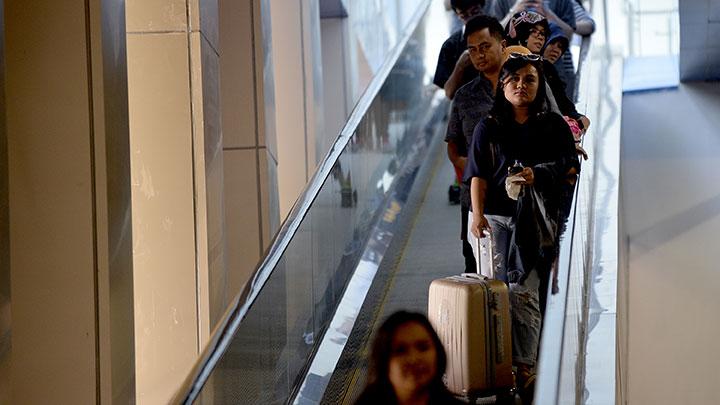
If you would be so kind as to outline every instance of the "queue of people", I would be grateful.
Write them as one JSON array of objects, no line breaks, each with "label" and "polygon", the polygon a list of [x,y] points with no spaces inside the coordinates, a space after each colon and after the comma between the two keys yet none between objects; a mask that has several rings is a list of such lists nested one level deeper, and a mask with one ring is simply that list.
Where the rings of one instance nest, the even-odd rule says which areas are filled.
[{"label": "queue of people", "polygon": [[[440,53],[434,81],[452,102],[446,135],[447,154],[460,178],[461,249],[467,273],[475,273],[480,239],[490,237],[493,245],[493,277],[504,282],[509,290],[513,368],[516,388],[525,404],[532,403],[542,321],[548,291],[559,250],[559,242],[569,212],[581,158],[588,159],[578,142],[591,123],[574,105],[575,73],[569,48],[573,32],[589,36],[594,30],[594,23],[578,0],[487,0],[450,0],[450,6],[463,25],[444,44]],[[367,388],[357,403],[442,404],[457,402],[441,382],[447,359],[437,334],[424,315],[402,312],[391,315],[378,332],[372,352],[372,372]]]}]

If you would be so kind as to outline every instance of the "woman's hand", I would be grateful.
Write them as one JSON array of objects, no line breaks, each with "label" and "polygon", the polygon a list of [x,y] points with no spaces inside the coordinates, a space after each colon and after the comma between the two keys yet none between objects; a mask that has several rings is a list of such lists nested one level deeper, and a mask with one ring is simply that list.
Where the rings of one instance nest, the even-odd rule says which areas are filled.
[{"label": "woman's hand", "polygon": [[590,121],[586,116],[582,115],[579,119],[582,123],[584,127],[582,131],[584,135],[590,125]]},{"label": "woman's hand", "polygon": [[533,185],[534,183],[534,173],[531,167],[524,167],[522,171],[517,175],[521,176],[524,180],[525,181],[519,181],[518,183],[526,185]]},{"label": "woman's hand", "polygon": [[576,143],[575,146],[576,151],[578,155],[580,155],[585,159],[583,160],[588,160],[589,157],[587,153],[584,149],[580,144]]},{"label": "woman's hand", "polygon": [[477,214],[473,213],[473,220],[470,229],[473,235],[477,238],[481,238],[485,236],[483,231],[491,231],[490,225],[485,216],[481,214]]}]

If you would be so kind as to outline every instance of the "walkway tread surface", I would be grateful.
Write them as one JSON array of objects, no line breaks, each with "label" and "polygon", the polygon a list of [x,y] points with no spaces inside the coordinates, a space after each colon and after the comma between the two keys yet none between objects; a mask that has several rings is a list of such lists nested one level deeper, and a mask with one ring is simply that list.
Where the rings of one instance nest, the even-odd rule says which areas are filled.
[{"label": "walkway tread surface", "polygon": [[[323,399],[322,404],[352,404],[365,386],[367,374],[367,361],[374,332],[390,314],[400,310],[416,311],[427,315],[428,289],[432,280],[462,273],[464,269],[460,238],[460,206],[449,204],[447,191],[454,178],[454,171],[445,154],[445,143],[437,139],[431,147],[427,160],[418,174],[418,178],[399,219],[399,232],[394,237],[382,263],[341,358]],[[495,403],[490,400],[477,403]]]},{"label": "walkway tread surface", "polygon": [[[401,309],[426,313],[428,285],[433,279],[461,272],[463,261],[460,253],[459,228],[459,206],[448,204],[447,188],[452,180],[452,167],[444,157],[444,142],[436,139],[430,147],[427,160],[421,168],[412,190],[398,220],[398,230],[387,251],[353,329],[352,333],[323,398],[322,404],[352,404],[365,385],[370,342],[375,330],[389,314]],[[450,252],[443,256],[437,252]]]}]

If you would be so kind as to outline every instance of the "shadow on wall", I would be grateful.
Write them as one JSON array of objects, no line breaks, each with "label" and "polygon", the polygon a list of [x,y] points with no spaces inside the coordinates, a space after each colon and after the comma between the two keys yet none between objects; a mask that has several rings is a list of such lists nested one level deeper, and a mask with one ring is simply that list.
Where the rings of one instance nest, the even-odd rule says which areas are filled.
[{"label": "shadow on wall", "polygon": [[[720,125],[720,83],[691,83],[681,85],[676,89],[639,93],[625,94],[623,98],[623,172],[627,190],[640,189],[646,192],[629,195],[629,199],[639,201],[640,205],[652,206],[653,201],[662,201],[666,209],[653,213],[654,209],[638,212],[628,218],[628,232],[635,255],[643,255],[715,217],[720,215],[720,189],[716,174],[709,170],[717,161],[720,151],[720,140],[717,130]],[[648,168],[647,177],[633,174],[643,171]],[[662,188],[661,183],[675,186]]]},{"label": "shadow on wall", "polygon": [[[631,159],[707,157],[720,156],[720,139],[717,135],[720,124],[720,82],[696,82],[681,84],[678,88],[651,92],[625,94],[623,98],[623,157]],[[691,136],[694,142],[686,142]]]}]

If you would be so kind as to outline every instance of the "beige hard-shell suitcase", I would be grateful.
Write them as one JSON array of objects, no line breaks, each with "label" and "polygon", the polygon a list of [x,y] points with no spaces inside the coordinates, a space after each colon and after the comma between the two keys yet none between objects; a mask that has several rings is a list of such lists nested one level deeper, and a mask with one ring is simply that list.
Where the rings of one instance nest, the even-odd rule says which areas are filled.
[{"label": "beige hard-shell suitcase", "polygon": [[498,393],[507,393],[513,387],[510,306],[507,286],[501,280],[494,280],[478,274],[464,274],[435,280],[431,283],[429,292],[428,315],[442,342],[446,352],[448,361],[445,377],[448,389],[455,394],[473,399]]}]

